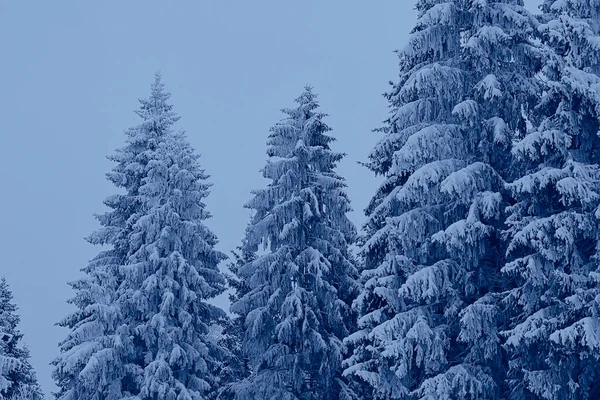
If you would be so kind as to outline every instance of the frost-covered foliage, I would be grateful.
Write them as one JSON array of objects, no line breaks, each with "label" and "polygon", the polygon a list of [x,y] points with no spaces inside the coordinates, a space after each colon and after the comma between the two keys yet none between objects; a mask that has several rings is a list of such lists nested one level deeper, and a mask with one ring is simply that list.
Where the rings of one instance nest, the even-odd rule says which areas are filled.
[{"label": "frost-covered foliage", "polygon": [[[219,399],[233,399],[235,396],[235,383],[246,379],[250,374],[249,360],[245,355],[243,349],[243,339],[245,328],[246,313],[233,314],[225,323],[220,344],[229,351],[224,361],[224,367],[221,373],[221,385]],[[233,258],[228,266],[229,271],[226,275],[228,285],[232,290],[229,296],[230,303],[233,304],[237,302],[249,292],[250,288],[247,282],[240,278],[240,272],[243,267],[256,259],[256,255],[252,252],[242,245],[232,252]]]},{"label": "frost-covered foliage", "polygon": [[231,387],[237,400],[271,399],[285,400],[322,399],[349,399],[350,394],[341,376],[341,362],[344,349],[342,339],[353,328],[349,306],[356,293],[355,268],[348,249],[355,237],[355,228],[345,215],[351,208],[345,190],[345,181],[333,171],[343,155],[329,149],[333,138],[326,133],[331,129],[322,121],[325,114],[318,111],[316,96],[308,86],[297,100],[298,108],[282,110],[288,117],[272,127],[268,142],[268,161],[262,172],[270,182],[267,188],[254,191],[254,196],[246,206],[255,212],[246,233],[245,249],[255,254],[255,258],[234,270],[245,286],[238,288],[238,297],[232,306],[232,312],[244,317],[243,349],[249,363],[250,376]]},{"label": "frost-covered foliage", "polygon": [[367,167],[385,178],[367,209],[368,220],[362,240],[362,251],[365,261],[362,277],[364,289],[354,305],[360,314],[359,330],[345,341],[354,348],[353,355],[345,361],[345,374],[371,385],[375,399],[497,399],[503,391],[504,371],[498,329],[500,314],[497,299],[499,271],[503,263],[500,235],[507,198],[504,186],[509,173],[511,140],[524,132],[526,110],[534,103],[538,90],[534,75],[540,64],[538,50],[529,39],[537,23],[518,0],[421,0],[416,3],[419,17],[406,48],[399,52],[400,78],[387,95],[392,113],[382,130],[383,137],[371,153]]},{"label": "frost-covered foliage", "polygon": [[44,398],[37,381],[35,372],[29,361],[30,357],[29,350],[22,343],[23,334],[18,329],[20,318],[16,312],[17,308],[13,301],[13,297],[9,287],[5,278],[0,278],[0,399],[5,400],[20,400],[25,398],[28,400],[40,400]]},{"label": "frost-covered foliage", "polygon": [[596,0],[546,0],[543,5],[543,23],[538,27],[541,38],[550,51],[540,78],[546,83],[544,95],[533,113],[533,124],[524,138],[515,144],[513,151],[519,169],[517,178],[509,185],[516,202],[508,210],[508,262],[502,270],[512,281],[512,287],[504,301],[507,310],[512,311],[505,344],[511,359],[510,377],[511,399],[600,399],[600,269],[599,265],[600,169],[600,139],[598,135],[600,124],[600,42],[600,2]]},{"label": "frost-covered foliage", "polygon": [[54,376],[60,389],[56,398],[67,400],[155,399],[204,400],[215,392],[221,351],[209,326],[225,316],[223,311],[205,301],[223,292],[226,282],[216,266],[225,256],[215,250],[216,236],[203,224],[209,215],[202,200],[208,195],[207,176],[199,166],[198,158],[182,133],[174,133],[173,124],[179,119],[168,102],[169,96],[157,73],[149,99],[139,101],[141,105],[137,113],[142,119],[141,124],[127,131],[127,145],[110,158],[117,163],[108,179],[125,192],[104,200],[110,211],[97,217],[103,227],[90,236],[89,242],[107,246],[83,271],[86,276],[72,284],[77,293],[72,302],[78,309],[60,324],[72,330],[61,346],[61,354],[55,362]]},{"label": "frost-covered foliage", "polygon": [[225,318],[224,312],[205,301],[225,291],[225,278],[219,273],[218,264],[225,256],[214,249],[216,237],[203,223],[209,216],[202,201],[208,193],[207,177],[199,166],[197,157],[183,135],[172,135],[157,143],[157,150],[149,162],[147,176],[139,190],[144,206],[144,214],[135,223],[130,240],[130,255],[126,264],[122,267],[123,281],[118,291],[120,307],[127,325],[127,336],[133,338],[130,347],[134,364],[144,370],[138,397],[142,399],[206,399],[209,391],[215,388],[215,375],[218,371],[222,351],[210,333],[210,325]]}]

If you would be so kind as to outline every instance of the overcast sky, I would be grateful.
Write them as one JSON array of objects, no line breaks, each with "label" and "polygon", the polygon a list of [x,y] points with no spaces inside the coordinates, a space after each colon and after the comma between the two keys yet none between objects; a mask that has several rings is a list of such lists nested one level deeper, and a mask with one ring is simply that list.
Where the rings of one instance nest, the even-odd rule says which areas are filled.
[{"label": "overcast sky", "polygon": [[[381,94],[388,89],[387,82],[397,77],[397,60],[393,50],[403,47],[416,17],[411,0],[342,1],[332,0],[283,1],[279,0],[235,1],[177,0],[36,1],[0,0],[0,183],[0,275],[6,275],[22,315],[21,329],[32,352],[32,361],[45,392],[54,390],[49,363],[58,353],[57,344],[68,332],[53,325],[71,310],[65,301],[74,294],[67,285],[98,251],[82,239],[99,226],[91,214],[103,211],[102,199],[115,192],[103,175],[112,167],[105,157],[124,143],[124,130],[139,122],[134,112],[138,98],[147,96],[154,72],[160,69],[176,110],[182,117],[177,126],[186,130],[214,184],[207,205],[215,217],[208,222],[220,239],[219,249],[228,252],[240,243],[250,213],[241,207],[250,197],[249,190],[265,185],[259,172],[265,160],[265,142],[269,127],[281,118],[280,109],[291,106],[305,84],[313,84],[337,139],[333,149],[349,154],[338,171],[347,178],[354,207],[353,219],[359,226],[363,222],[362,212],[377,184],[377,179],[355,162],[365,159],[378,137],[369,130],[378,127],[388,112]],[[227,308],[224,297],[218,303]]]}]

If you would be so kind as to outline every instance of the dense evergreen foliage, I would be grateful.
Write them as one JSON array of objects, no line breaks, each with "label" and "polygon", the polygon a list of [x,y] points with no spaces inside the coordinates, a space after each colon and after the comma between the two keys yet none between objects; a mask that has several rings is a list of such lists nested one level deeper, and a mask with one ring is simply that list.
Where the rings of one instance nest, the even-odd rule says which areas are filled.
[{"label": "dense evergreen foliage", "polygon": [[510,355],[510,375],[511,399],[591,399],[600,398],[600,286],[598,218],[600,214],[600,139],[598,135],[600,124],[600,62],[600,3],[596,1],[570,0],[566,1],[546,0],[543,5],[542,23],[538,30],[548,51],[541,77],[545,84],[544,94],[531,116],[532,124],[526,136],[513,146],[519,176],[508,186],[516,202],[508,210],[508,262],[502,271],[512,280],[513,286],[504,299],[511,323],[506,333],[506,347]]},{"label": "dense evergreen foliage", "polygon": [[500,344],[501,311],[498,304],[498,294],[503,288],[499,277],[504,258],[501,235],[504,224],[504,210],[510,200],[505,189],[505,181],[511,174],[511,142],[524,131],[527,111],[535,102],[539,86],[534,76],[540,67],[541,52],[530,40],[537,23],[520,1],[421,0],[416,3],[419,17],[408,44],[399,54],[401,76],[387,96],[392,114],[381,130],[383,137],[371,153],[368,167],[385,179],[366,210],[368,216],[362,247],[365,262],[362,278],[364,289],[355,305],[361,314],[359,331],[346,340],[356,348],[347,362],[346,374],[371,384],[375,399],[497,399],[503,394],[505,369]]}]

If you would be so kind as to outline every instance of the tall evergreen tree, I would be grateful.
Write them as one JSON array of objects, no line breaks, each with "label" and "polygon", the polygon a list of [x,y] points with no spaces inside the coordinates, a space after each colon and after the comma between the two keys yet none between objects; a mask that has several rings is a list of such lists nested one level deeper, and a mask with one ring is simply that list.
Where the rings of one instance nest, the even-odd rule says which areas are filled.
[{"label": "tall evergreen tree", "polygon": [[496,294],[502,289],[498,276],[503,262],[501,234],[503,211],[508,201],[504,181],[510,174],[510,142],[524,130],[526,113],[538,93],[534,75],[539,69],[539,51],[530,38],[537,23],[519,0],[418,0],[418,20],[407,45],[399,54],[401,77],[387,96],[392,114],[381,130],[383,137],[372,152],[367,167],[385,178],[366,210],[368,219],[361,245],[365,263],[362,273],[364,289],[355,304],[361,315],[358,331],[346,340],[355,348],[344,373],[370,384],[376,399],[497,399],[503,394],[504,370],[498,328],[502,322]]},{"label": "tall evergreen tree", "polygon": [[546,0],[542,6],[544,22],[539,28],[542,40],[550,49],[541,77],[546,83],[545,94],[536,108],[528,134],[514,146],[519,175],[509,186],[516,202],[509,210],[508,251],[509,261],[502,271],[514,282],[505,299],[506,310],[512,310],[510,327],[506,332],[506,346],[511,358],[510,381],[511,399],[600,399],[600,269],[599,265],[600,169],[600,118],[600,3],[596,0]]},{"label": "tall evergreen tree", "polygon": [[67,400],[84,399],[96,400],[125,399],[153,400],[158,399],[205,399],[216,390],[217,360],[221,351],[209,331],[209,326],[225,316],[224,312],[205,301],[224,291],[225,280],[216,266],[225,256],[215,250],[216,237],[202,222],[210,216],[203,202],[208,193],[207,178],[184,134],[173,132],[173,124],[179,119],[168,102],[170,96],[157,73],[149,99],[140,101],[141,106],[137,113],[143,122],[128,131],[127,145],[110,158],[117,163],[108,179],[126,192],[108,198],[105,203],[111,210],[97,218],[103,227],[89,238],[90,243],[108,245],[83,271],[87,276],[72,284],[77,293],[72,302],[78,309],[61,323],[72,330],[61,346],[61,354],[55,362],[54,376],[60,389],[56,398]]},{"label": "tall evergreen tree", "polygon": [[349,253],[349,246],[355,238],[355,228],[346,215],[350,208],[344,181],[334,170],[344,155],[330,150],[330,143],[335,139],[326,133],[331,130],[323,121],[325,114],[319,112],[315,93],[308,86],[297,100],[298,108],[282,110],[288,116],[272,128],[268,141],[268,161],[262,172],[264,177],[271,181],[267,188],[254,191],[254,196],[247,206],[255,212],[246,235],[245,248],[255,255],[255,259],[237,269],[238,276],[248,286],[241,289],[240,297],[232,306],[232,312],[245,317],[245,331],[243,337],[243,350],[249,360],[251,376],[233,386],[237,400],[271,399],[292,400],[316,399],[344,399],[351,395],[341,377],[341,361],[344,350],[342,339],[352,328],[349,306],[356,291],[355,266]]},{"label": "tall evergreen tree", "polygon": [[35,372],[29,361],[30,357],[29,350],[22,343],[23,335],[18,328],[20,317],[17,313],[17,308],[13,301],[13,295],[4,276],[0,281],[0,399],[7,400],[20,400],[26,398],[30,400],[39,400],[44,397],[38,384]]}]

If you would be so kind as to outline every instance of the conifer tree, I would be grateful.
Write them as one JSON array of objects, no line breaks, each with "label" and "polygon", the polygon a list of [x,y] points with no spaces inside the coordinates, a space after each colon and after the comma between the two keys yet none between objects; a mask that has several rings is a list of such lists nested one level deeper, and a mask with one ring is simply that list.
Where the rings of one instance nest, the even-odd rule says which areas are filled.
[{"label": "conifer tree", "polygon": [[23,335],[18,328],[20,317],[17,313],[17,308],[13,301],[13,296],[11,291],[5,278],[0,278],[0,399],[7,400],[19,400],[26,398],[29,400],[39,400],[43,398],[42,391],[38,384],[35,372],[29,361],[30,357],[29,350],[22,343]]},{"label": "conifer tree", "polygon": [[215,250],[216,237],[202,222],[210,216],[203,202],[208,193],[207,176],[198,164],[198,159],[183,133],[173,132],[173,125],[179,118],[173,111],[158,73],[148,99],[139,101],[141,105],[137,113],[142,120],[141,124],[127,131],[127,145],[110,158],[117,163],[107,178],[126,192],[108,198],[105,203],[111,210],[98,217],[102,227],[89,238],[90,243],[108,246],[83,271],[86,276],[72,285],[77,292],[72,302],[78,309],[60,324],[72,330],[62,344],[54,375],[60,389],[56,398],[67,400],[85,398],[90,400],[133,399],[140,400],[171,399],[203,400],[216,391],[220,349],[208,328],[225,316],[224,312],[205,301],[224,291],[225,280],[216,266],[225,256]]},{"label": "conifer tree", "polygon": [[330,129],[323,121],[325,115],[319,111],[316,96],[310,87],[306,87],[302,95],[296,99],[297,108],[282,110],[288,116],[272,128],[268,141],[268,161],[262,172],[264,177],[270,180],[267,188],[254,191],[254,196],[246,206],[255,212],[247,231],[244,248],[255,255],[251,261],[236,269],[237,276],[248,286],[238,290],[239,297],[232,306],[232,311],[246,319],[242,341],[244,354],[249,360],[250,376],[232,387],[236,400],[267,399],[295,400],[314,399],[346,399],[350,394],[341,376],[341,361],[344,350],[342,339],[352,328],[349,306],[356,291],[355,266],[349,253],[349,246],[355,238],[355,228],[346,215],[350,208],[343,179],[334,171],[343,154],[331,151],[330,145],[334,138],[326,134]]},{"label": "conifer tree", "polygon": [[509,208],[508,229],[508,261],[503,271],[513,284],[504,301],[506,309],[511,311],[505,346],[511,359],[509,380],[512,399],[541,399],[556,400],[600,398],[600,270],[599,266],[600,164],[600,76],[600,2],[593,0],[546,0],[543,4],[543,23],[539,28],[542,41],[549,49],[541,77],[546,84],[544,95],[532,115],[532,125],[524,138],[515,144],[513,151],[518,167],[518,176],[509,186],[516,203]]},{"label": "conifer tree", "polygon": [[360,315],[358,331],[346,340],[355,349],[346,362],[346,374],[371,385],[374,399],[497,399],[503,394],[505,365],[502,358],[498,329],[501,319],[497,293],[503,289],[499,277],[503,256],[501,236],[504,209],[509,200],[504,187],[510,172],[511,141],[522,133],[528,108],[534,103],[538,91],[534,75],[539,68],[539,49],[529,40],[537,21],[525,10],[521,0],[480,1],[476,0],[418,0],[418,20],[407,45],[399,54],[401,76],[387,96],[392,114],[381,130],[383,137],[372,152],[367,167],[385,179],[366,210],[368,219],[361,242],[365,263],[362,275],[364,289],[355,303]]}]

